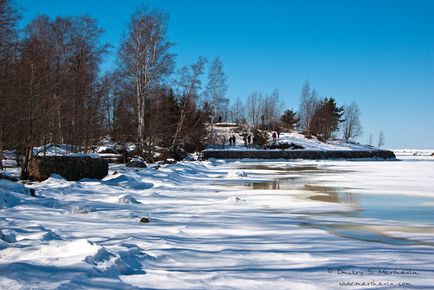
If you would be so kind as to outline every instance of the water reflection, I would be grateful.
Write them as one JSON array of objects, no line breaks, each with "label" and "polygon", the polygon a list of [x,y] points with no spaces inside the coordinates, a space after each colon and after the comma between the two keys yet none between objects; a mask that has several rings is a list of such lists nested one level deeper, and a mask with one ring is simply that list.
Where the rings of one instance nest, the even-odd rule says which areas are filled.
[{"label": "water reflection", "polygon": [[352,204],[357,205],[357,199],[351,193],[347,192],[344,188],[315,185],[305,183],[304,178],[296,177],[287,177],[283,178],[277,178],[271,181],[255,182],[245,184],[246,187],[249,187],[255,190],[301,190],[305,191],[310,194],[307,197],[308,199],[318,201],[336,203],[341,203]]},{"label": "water reflection", "polygon": [[[305,166],[282,166],[282,164],[275,165],[251,165],[242,167],[242,169],[252,169],[252,172],[248,172],[248,176],[262,176],[271,174],[277,176],[274,180],[247,183],[243,186],[256,190],[298,190],[304,192],[299,198],[322,202],[351,205],[341,212],[307,212],[301,225],[325,230],[335,235],[347,238],[372,242],[378,242],[396,245],[410,245],[419,244],[434,246],[434,244],[400,237],[395,237],[387,233],[385,226],[368,226],[363,224],[367,219],[386,220],[397,222],[404,222],[405,225],[393,228],[395,232],[419,233],[426,233],[428,229],[422,224],[434,224],[434,211],[430,205],[434,199],[415,196],[368,194],[352,194],[349,188],[322,186],[318,184],[309,184],[311,174],[326,174],[332,172],[336,174],[337,170],[331,167]],[[334,223],[324,222],[323,217],[327,216],[327,220],[341,220],[333,216],[351,218],[355,222],[347,222],[341,221]],[[410,222],[417,222],[420,226],[413,226]],[[288,173],[296,172],[295,176],[288,176]],[[341,175],[346,172],[338,170]],[[257,173],[253,170],[263,170]],[[278,175],[285,175],[283,178]]]}]

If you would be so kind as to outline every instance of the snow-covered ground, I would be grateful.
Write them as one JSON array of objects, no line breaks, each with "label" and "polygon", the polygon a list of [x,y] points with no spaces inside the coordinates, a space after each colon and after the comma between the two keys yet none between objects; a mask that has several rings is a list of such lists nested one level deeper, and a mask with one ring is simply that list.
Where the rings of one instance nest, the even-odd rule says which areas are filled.
[{"label": "snow-covered ground", "polygon": [[[83,180],[79,182],[69,182],[56,175],[43,182],[25,185],[0,179],[0,289],[133,289],[137,288],[186,289],[388,289],[400,282],[403,289],[427,289],[434,285],[434,267],[432,263],[434,251],[434,161],[394,161],[390,162],[344,161],[249,161],[227,162],[220,159],[201,162],[183,162],[172,165],[164,165],[158,170],[149,167],[145,169],[126,168],[122,165],[111,165],[110,174],[103,180]],[[30,197],[28,188],[34,188],[38,197]],[[150,219],[150,223],[139,223],[142,216]]]}]

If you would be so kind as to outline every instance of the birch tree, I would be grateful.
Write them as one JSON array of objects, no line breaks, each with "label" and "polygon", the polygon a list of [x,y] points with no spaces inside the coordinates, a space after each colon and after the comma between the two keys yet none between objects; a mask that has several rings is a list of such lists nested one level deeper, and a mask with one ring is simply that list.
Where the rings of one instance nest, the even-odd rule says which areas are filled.
[{"label": "birch tree", "polygon": [[244,123],[245,123],[245,106],[243,102],[242,102],[240,98],[237,98],[235,102],[231,107],[231,112],[230,110],[231,116],[231,117],[232,122],[239,123],[237,124]]},{"label": "birch tree", "polygon": [[256,128],[258,126],[261,119],[262,103],[263,97],[261,93],[255,91],[250,94],[247,99],[246,107],[247,115],[249,121],[252,125],[252,126]]},{"label": "birch tree", "polygon": [[227,89],[226,78],[221,60],[217,57],[211,64],[208,74],[208,83],[206,89],[206,94],[208,98],[208,103],[210,104],[211,118],[211,135],[210,137],[211,143],[214,143],[214,124],[217,118],[221,117],[222,120],[226,121],[229,101],[225,96]]},{"label": "birch tree", "polygon": [[349,106],[345,106],[344,108],[343,123],[343,138],[346,140],[354,139],[358,137],[363,133],[362,126],[360,120],[360,110],[357,104],[358,103],[352,102]]},{"label": "birch tree", "polygon": [[317,92],[313,88],[312,90],[308,80],[306,80],[302,88],[301,94],[300,109],[299,108],[300,125],[301,129],[306,135],[310,136],[312,133],[312,125],[314,116],[318,106]]},{"label": "birch tree", "polygon": [[274,90],[271,94],[264,97],[262,101],[261,110],[261,116],[263,116],[263,119],[268,129],[270,129],[275,130],[281,114],[281,105],[279,92],[278,90]]},{"label": "birch tree", "polygon": [[383,131],[384,130],[380,130],[378,142],[378,148],[380,148],[385,145],[385,137]]},{"label": "birch tree", "polygon": [[179,101],[181,105],[181,110],[178,122],[177,127],[172,143],[171,148],[174,152],[178,143],[178,139],[181,133],[187,114],[189,110],[189,107],[194,106],[196,102],[199,95],[199,91],[201,87],[201,77],[204,71],[204,67],[206,62],[206,59],[200,56],[196,63],[191,65],[182,67],[179,72],[179,78],[176,83],[178,89]]},{"label": "birch tree", "polygon": [[119,74],[122,76],[124,89],[134,96],[136,109],[135,111],[137,123],[137,141],[140,148],[142,149],[145,142],[145,134],[147,114],[149,114],[149,103],[152,91],[163,81],[164,77],[168,75],[172,72],[174,64],[174,55],[168,51],[173,45],[166,40],[168,16],[160,11],[156,10],[151,10],[145,6],[136,10],[130,18],[127,34],[124,38],[118,52],[118,64],[120,68]]}]

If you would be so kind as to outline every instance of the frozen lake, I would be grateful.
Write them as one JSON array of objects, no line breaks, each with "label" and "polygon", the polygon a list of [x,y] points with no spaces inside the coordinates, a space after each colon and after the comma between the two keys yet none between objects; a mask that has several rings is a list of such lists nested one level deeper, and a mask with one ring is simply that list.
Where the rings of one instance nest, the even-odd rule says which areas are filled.
[{"label": "frozen lake", "polygon": [[[422,234],[427,232],[434,233],[434,228],[428,225],[434,225],[434,196],[418,196],[416,192],[410,191],[406,194],[382,194],[381,191],[376,194],[371,193],[365,194],[360,191],[352,194],[352,187],[345,187],[325,186],[320,182],[315,183],[315,179],[320,176],[325,179],[327,175],[332,179],[333,174],[344,175],[350,173],[356,173],[358,169],[334,169],[333,164],[298,165],[293,163],[289,168],[286,163],[275,163],[268,165],[252,163],[239,166],[244,172],[248,172],[248,176],[260,179],[266,179],[273,175],[272,180],[246,183],[242,186],[255,190],[273,190],[288,191],[297,190],[302,191],[301,198],[324,202],[325,207],[330,203],[335,203],[351,206],[352,210],[337,211],[332,213],[314,212],[315,217],[306,218],[306,222],[302,222],[303,225],[315,227],[326,230],[334,234],[353,239],[394,244],[417,244],[421,242],[408,239],[389,237],[383,230],[385,226],[368,227],[363,224],[366,219],[373,219],[396,222],[403,222],[407,224],[400,226],[399,231]],[[337,221],[342,217],[350,217],[356,219],[353,223],[346,221],[342,222],[335,222],[327,224],[314,222],[327,215],[328,220],[335,216]],[[409,167],[421,164],[414,164],[412,160],[392,162],[404,162],[404,164],[396,164],[398,168]],[[364,162],[358,164],[367,167],[373,164]],[[425,161],[428,166],[433,161]],[[392,179],[389,187],[393,187]],[[427,227],[419,226],[427,223]],[[394,170],[391,165],[388,170]]]},{"label": "frozen lake", "polygon": [[[7,189],[14,204],[1,208],[0,227],[3,236],[0,242],[0,288],[15,289],[30,287],[49,289],[145,288],[170,289],[370,289],[386,289],[400,287],[407,289],[426,289],[434,285],[433,255],[434,251],[434,162],[430,160],[380,161],[235,161],[213,160],[201,162],[183,162],[156,170],[152,168],[141,169],[127,168],[121,165],[112,165],[110,175],[103,180],[86,180],[70,182],[58,177],[30,185],[40,197],[36,199],[23,195],[15,184],[0,183],[0,188]],[[140,217],[149,217],[150,223],[139,223]]]}]

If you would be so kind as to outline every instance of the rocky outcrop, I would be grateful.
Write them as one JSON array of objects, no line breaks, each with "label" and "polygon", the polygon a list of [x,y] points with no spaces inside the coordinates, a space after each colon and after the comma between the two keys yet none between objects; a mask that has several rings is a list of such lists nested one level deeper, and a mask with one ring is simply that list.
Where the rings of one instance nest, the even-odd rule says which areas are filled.
[{"label": "rocky outcrop", "polygon": [[366,159],[370,158],[385,159],[395,159],[396,157],[392,151],[384,150],[369,150],[364,151],[348,150],[321,151],[319,150],[247,150],[243,151],[229,150],[204,150],[202,153],[204,159],[214,158],[223,159],[240,159],[244,158],[259,159],[333,159]]},{"label": "rocky outcrop", "polygon": [[38,157],[30,161],[28,169],[29,173],[29,180],[42,181],[48,179],[52,173],[58,174],[70,181],[76,181],[84,178],[97,179],[103,179],[108,173],[108,162],[100,158],[82,157],[54,156],[48,156],[44,157]]}]

